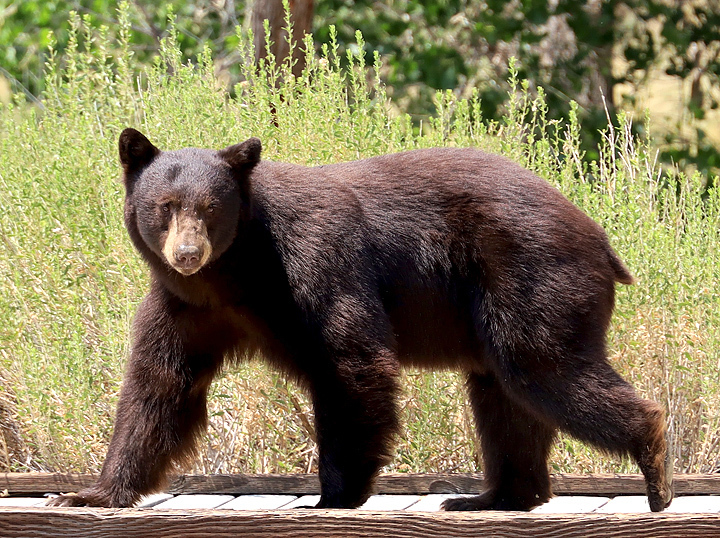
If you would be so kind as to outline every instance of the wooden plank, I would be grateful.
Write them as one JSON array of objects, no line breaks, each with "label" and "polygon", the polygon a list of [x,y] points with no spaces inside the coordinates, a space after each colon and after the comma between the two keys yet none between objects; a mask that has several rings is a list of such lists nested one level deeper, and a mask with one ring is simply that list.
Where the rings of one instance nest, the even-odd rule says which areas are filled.
[{"label": "wooden plank", "polygon": [[243,495],[238,497],[218,508],[222,509],[249,510],[267,510],[278,509],[284,507],[296,499],[297,497],[293,495],[274,495],[257,494],[255,495]]},{"label": "wooden plank", "polygon": [[[178,493],[192,493],[213,492],[233,494],[276,493],[307,495],[320,493],[317,475],[294,475],[186,475],[175,480],[169,490]],[[374,494],[430,494],[477,493],[483,490],[483,474],[399,474],[388,473],[379,476],[376,482]],[[580,495],[595,496],[638,495],[645,494],[646,488],[642,474],[606,474],[566,475],[558,474],[551,477],[554,495]],[[675,495],[707,495],[720,492],[720,474],[701,475],[676,475],[674,481]]]},{"label": "wooden plank", "polygon": [[610,513],[617,514],[640,513],[650,513],[649,503],[646,496],[619,496],[612,499],[606,504],[597,509],[596,513]]},{"label": "wooden plank", "polygon": [[35,497],[0,497],[0,507],[21,507],[44,506],[47,501],[47,498]]},{"label": "wooden plank", "polygon": [[444,501],[449,498],[455,498],[460,495],[454,494],[430,494],[421,497],[419,501],[407,508],[407,510],[425,512],[435,512],[441,510],[441,506]]},{"label": "wooden plank", "polygon": [[720,513],[720,496],[687,496],[674,499],[670,507],[666,510],[670,513]]},{"label": "wooden plank", "polygon": [[75,492],[94,483],[96,479],[96,475],[49,473],[41,473],[30,472],[26,473],[0,473],[0,491],[5,490],[14,495],[22,494],[33,495],[42,495],[46,493],[58,493]]},{"label": "wooden plank", "polygon": [[283,507],[283,509],[297,509],[301,507],[314,507],[318,503],[320,499],[320,495],[304,495],[291,502]]},{"label": "wooden plank", "polygon": [[234,496],[228,495],[189,494],[183,494],[171,498],[154,506],[153,509],[159,510],[176,509],[212,509],[217,508],[233,500]]},{"label": "wooden plank", "polygon": [[529,513],[518,514],[505,512],[488,513],[438,512],[430,514],[408,511],[377,512],[345,510],[285,510],[256,512],[252,511],[219,510],[207,511],[63,508],[0,508],[0,527],[4,538],[36,537],[77,538],[118,535],[127,538],[151,537],[226,538],[241,536],[245,538],[289,538],[299,536],[361,538],[451,538],[483,535],[504,537],[519,536],[531,538],[596,538],[610,536],[614,538],[633,538],[640,536],[659,538],[708,538],[717,536],[720,525],[720,516],[713,514],[564,514],[541,515]]},{"label": "wooden plank", "polygon": [[595,511],[610,501],[609,497],[573,496],[552,497],[549,501],[531,511],[537,514],[569,514],[590,513]]},{"label": "wooden plank", "polygon": [[141,498],[136,507],[139,508],[151,508],[161,503],[165,502],[174,497],[172,494],[164,493],[158,493],[145,496]]},{"label": "wooden plank", "polygon": [[[665,513],[678,513],[682,514],[699,513],[720,513],[720,496],[681,496],[674,499],[670,507],[666,509]],[[611,500],[606,504],[597,509],[597,513],[649,513],[650,511],[648,502],[646,496],[619,496]]]},{"label": "wooden plank", "polygon": [[249,494],[278,494],[311,495],[320,494],[320,483],[316,474],[300,474],[278,475],[267,474],[259,475],[250,475],[235,474],[233,475],[185,475],[176,477],[170,484],[169,491],[173,493],[221,493],[238,495]]},{"label": "wooden plank", "polygon": [[420,500],[420,495],[373,495],[358,509],[365,510],[377,510],[381,511],[396,510],[403,510],[416,503]]},{"label": "wooden plank", "polygon": [[[310,474],[276,475],[239,475],[182,475],[172,481],[169,492],[178,494],[205,493],[217,493],[237,495],[250,494],[288,494],[301,495],[318,494],[320,490],[318,475]],[[401,494],[476,493],[482,490],[483,484],[482,474],[385,474],[378,477],[375,490],[376,494]],[[598,474],[594,475],[552,475],[553,492],[557,495],[595,495],[599,496],[628,495],[641,495],[645,493],[645,484],[641,475],[625,475]],[[50,493],[77,491],[93,483],[96,478],[90,475],[39,473],[0,473],[0,491],[7,490],[14,495],[40,495]],[[674,486],[676,495],[710,495],[720,493],[720,474],[702,475],[675,475]]]}]

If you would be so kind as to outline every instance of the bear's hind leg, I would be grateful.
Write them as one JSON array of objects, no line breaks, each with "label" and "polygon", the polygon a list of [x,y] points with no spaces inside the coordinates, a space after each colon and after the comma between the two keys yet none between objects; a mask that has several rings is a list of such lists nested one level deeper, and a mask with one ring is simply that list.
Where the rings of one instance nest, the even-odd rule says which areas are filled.
[{"label": "bear's hind leg", "polygon": [[547,501],[551,495],[550,480],[547,465],[547,460],[554,435],[554,429],[539,421],[509,399],[493,374],[481,374],[472,373],[468,376],[467,385],[481,443],[485,477],[485,490],[480,496],[449,499],[443,503],[444,510],[528,510]]},{"label": "bear's hind leg", "polygon": [[[669,505],[673,497],[671,466],[667,453],[664,413],[657,403],[640,398],[632,387],[617,374],[603,356],[592,358],[577,355],[571,358],[557,358],[552,361],[554,369],[508,367],[502,379],[505,389],[513,398],[571,435],[600,449],[619,455],[627,454],[634,458],[645,477],[651,511],[661,511]],[[540,364],[537,360],[527,359],[523,365]]]}]

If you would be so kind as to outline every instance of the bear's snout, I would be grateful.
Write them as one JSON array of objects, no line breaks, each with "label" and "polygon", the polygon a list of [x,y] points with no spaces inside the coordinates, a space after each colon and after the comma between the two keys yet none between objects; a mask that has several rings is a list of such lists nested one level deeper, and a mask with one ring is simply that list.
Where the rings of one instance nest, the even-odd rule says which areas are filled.
[{"label": "bear's snout", "polygon": [[212,252],[212,245],[209,239],[206,226],[202,220],[190,216],[173,214],[168,229],[162,251],[166,261],[173,269],[185,276],[191,275],[199,271],[210,259]]},{"label": "bear's snout", "polygon": [[200,262],[202,258],[202,249],[195,245],[181,244],[176,247],[174,254],[175,262],[181,267],[190,272],[195,272],[200,266]]}]

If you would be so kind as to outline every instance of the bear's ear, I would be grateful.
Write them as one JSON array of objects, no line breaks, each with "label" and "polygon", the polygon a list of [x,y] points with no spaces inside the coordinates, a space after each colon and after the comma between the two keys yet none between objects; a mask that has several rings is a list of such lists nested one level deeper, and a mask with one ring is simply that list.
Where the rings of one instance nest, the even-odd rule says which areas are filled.
[{"label": "bear's ear", "polygon": [[253,137],[244,142],[230,146],[218,152],[218,155],[230,165],[233,169],[249,171],[259,162],[262,149],[262,142],[257,138]]},{"label": "bear's ear", "polygon": [[144,135],[135,129],[131,128],[126,128],[121,134],[119,138],[119,151],[120,161],[126,174],[130,174],[137,171],[151,162],[160,152]]}]

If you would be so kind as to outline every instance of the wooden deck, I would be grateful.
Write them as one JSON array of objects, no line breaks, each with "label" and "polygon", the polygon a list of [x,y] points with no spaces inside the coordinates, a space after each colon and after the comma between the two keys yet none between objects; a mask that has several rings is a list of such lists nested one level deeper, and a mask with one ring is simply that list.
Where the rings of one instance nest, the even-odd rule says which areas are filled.
[{"label": "wooden deck", "polygon": [[132,538],[149,536],[153,538],[229,536],[284,538],[289,537],[458,537],[462,536],[535,537],[601,537],[628,538],[638,536],[663,538],[720,536],[720,475],[680,475],[675,478],[676,500],[662,515],[649,513],[642,477],[635,475],[557,475],[553,477],[553,488],[557,496],[529,513],[493,512],[448,513],[439,510],[441,502],[449,496],[476,493],[482,489],[482,475],[382,475],[377,483],[376,494],[359,510],[316,510],[297,507],[311,506],[318,500],[319,484],[316,475],[240,475],[184,476],[176,479],[166,493],[148,496],[134,509],[50,508],[44,506],[44,494],[74,491],[93,481],[93,476],[21,473],[0,475],[0,524],[0,538],[118,536]]}]

